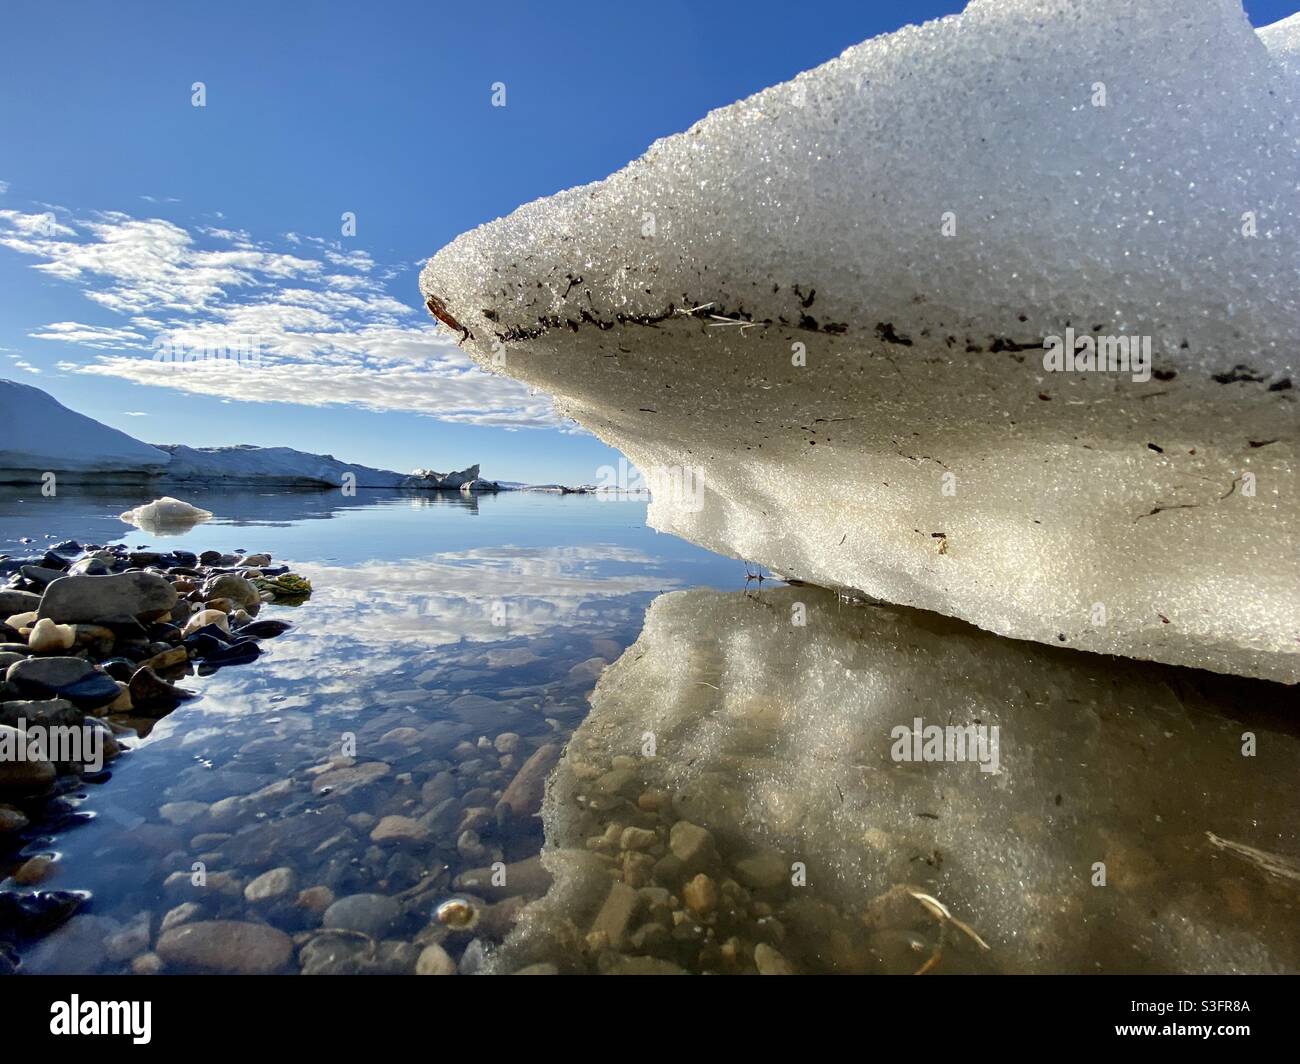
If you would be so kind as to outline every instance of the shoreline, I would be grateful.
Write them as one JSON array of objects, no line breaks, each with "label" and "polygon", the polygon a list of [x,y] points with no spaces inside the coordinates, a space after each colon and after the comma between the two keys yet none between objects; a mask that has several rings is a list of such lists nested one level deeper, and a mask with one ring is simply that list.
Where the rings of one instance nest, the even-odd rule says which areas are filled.
[{"label": "shoreline", "polygon": [[[262,644],[293,627],[287,620],[257,618],[264,604],[298,605],[310,596],[311,586],[265,554],[134,550],[64,541],[35,558],[0,558],[0,570],[10,574],[8,586],[0,591],[0,665],[6,670],[0,684],[0,864],[8,879],[0,889],[0,945],[29,946],[73,917],[90,897],[82,891],[40,890],[56,857],[43,852],[24,856],[25,839],[38,840],[67,814],[59,800],[83,786],[105,784],[113,776],[108,766],[145,737],[156,722],[201,693],[180,685],[186,678],[257,660]],[[0,967],[11,962],[0,948]]]}]

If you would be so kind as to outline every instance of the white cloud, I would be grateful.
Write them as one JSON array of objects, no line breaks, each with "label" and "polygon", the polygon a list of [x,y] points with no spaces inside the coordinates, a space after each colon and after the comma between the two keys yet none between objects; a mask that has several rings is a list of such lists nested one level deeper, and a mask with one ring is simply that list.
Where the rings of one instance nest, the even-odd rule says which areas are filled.
[{"label": "white cloud", "polygon": [[[256,240],[250,232],[227,225],[186,228],[161,218],[136,218],[116,211],[73,217],[60,207],[42,214],[0,210],[0,247],[33,259],[32,269],[74,287],[95,307],[122,317],[121,323],[62,321],[31,327],[31,338],[78,345],[102,353],[85,362],[60,361],[60,369],[241,402],[285,402],[318,408],[343,403],[369,409],[416,412],[452,422],[505,427],[564,427],[549,399],[512,380],[483,372],[425,314],[394,297],[384,283],[400,272],[339,241],[291,233],[280,238],[292,251]],[[195,354],[236,351],[246,356],[242,363],[194,358]],[[161,350],[189,355],[169,360],[154,357]]]},{"label": "white cloud", "polygon": [[13,233],[23,236],[41,236],[48,237],[76,235],[75,230],[58,222],[54,212],[50,211],[43,213],[27,213],[8,209],[0,211],[0,224],[4,225]]},{"label": "white cloud", "polygon": [[[313,595],[313,638],[306,642],[301,634],[295,644],[303,669],[319,662],[344,633],[369,645],[354,666],[362,671],[396,651],[407,659],[432,647],[468,642],[493,642],[559,631],[605,633],[620,620],[634,626],[644,614],[644,595],[680,586],[680,582],[640,550],[613,545],[594,545],[586,547],[493,547],[441,553],[394,563],[374,562],[348,567],[302,563],[294,568],[321,590]],[[493,617],[493,603],[505,603],[509,624],[504,628]],[[620,576],[606,571],[617,564]]]},{"label": "white cloud", "polygon": [[14,365],[14,368],[33,374],[39,375],[42,371],[19,356],[15,354],[10,354],[9,356]]},{"label": "white cloud", "polygon": [[35,339],[55,340],[102,349],[107,348],[126,348],[139,347],[147,339],[135,330],[85,325],[74,322],[56,322],[43,327],[42,330],[27,334]]},{"label": "white cloud", "polygon": [[509,381],[459,367],[450,367],[431,360],[420,366],[391,359],[377,359],[362,363],[350,358],[329,358],[314,362],[263,359],[260,363],[221,362],[162,363],[134,356],[105,356],[96,362],[76,367],[78,372],[115,377],[141,384],[248,402],[285,402],[314,407],[346,404],[377,411],[402,411],[430,415],[449,422],[510,428],[560,425],[549,400]]}]

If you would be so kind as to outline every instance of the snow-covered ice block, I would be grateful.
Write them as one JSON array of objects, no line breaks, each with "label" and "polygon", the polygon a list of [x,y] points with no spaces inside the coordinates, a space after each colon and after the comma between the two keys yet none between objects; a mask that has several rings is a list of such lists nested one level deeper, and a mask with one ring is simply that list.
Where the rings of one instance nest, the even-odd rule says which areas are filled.
[{"label": "snow-covered ice block", "polygon": [[[1300,966],[1300,930],[1292,912],[1300,839],[1292,809],[1300,795],[1292,691],[1263,681],[1100,657],[998,638],[956,621],[895,606],[847,607],[819,588],[780,588],[754,593],[692,590],[657,597],[637,642],[600,678],[587,715],[549,780],[543,813],[551,891],[526,909],[492,964],[500,972],[546,962],[571,970],[644,964],[646,954],[683,961],[692,939],[636,936],[657,919],[653,889],[620,910],[616,904],[626,889],[661,888],[683,900],[682,885],[702,871],[731,899],[711,941],[694,940],[712,971],[749,970],[755,943],[772,943],[799,972],[915,972],[942,943],[938,972],[1279,972]],[[945,928],[908,890],[936,898],[990,947],[986,951],[954,924]],[[766,920],[723,885],[737,881],[772,913]],[[611,937],[612,957],[589,945],[593,928]],[[628,824],[651,830],[656,842],[624,840]],[[1256,735],[1259,757],[1242,756],[1244,730]],[[731,935],[740,942],[735,963],[718,950]],[[657,842],[683,864],[660,861]]]},{"label": "snow-covered ice block", "polygon": [[1274,58],[1294,80],[1293,91],[1300,92],[1300,12],[1285,19],[1259,30],[1259,36]]},{"label": "snow-covered ice block", "polygon": [[606,180],[544,199],[460,237],[431,260],[420,280],[428,306],[478,361],[555,395],[559,409],[629,456],[654,490],[650,524],[799,579],[950,614],[1004,635],[1281,680],[1300,680],[1300,489],[1297,473],[1296,337],[1300,324],[1300,209],[1295,26],[1291,20],[1256,34],[1236,0],[976,0],[961,14],[869,41],[811,72],[712,114]]}]

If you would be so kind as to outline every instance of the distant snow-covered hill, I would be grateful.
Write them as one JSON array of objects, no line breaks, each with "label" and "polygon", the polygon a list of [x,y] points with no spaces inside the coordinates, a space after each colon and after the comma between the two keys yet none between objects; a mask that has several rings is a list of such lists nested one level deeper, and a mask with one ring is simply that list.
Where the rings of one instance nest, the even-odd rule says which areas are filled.
[{"label": "distant snow-covered hill", "polygon": [[31,386],[0,378],[0,424],[4,429],[0,442],[0,481],[10,483],[40,482],[44,473],[55,473],[58,478],[75,481],[87,479],[99,482],[139,482],[161,474],[171,461],[169,454],[64,406],[47,393]]},{"label": "distant snow-covered hill", "polygon": [[47,472],[64,481],[111,484],[153,481],[276,487],[336,488],[350,484],[355,488],[433,490],[494,491],[512,488],[479,478],[479,466],[444,474],[421,468],[408,475],[341,461],[330,455],[320,455],[283,447],[261,447],[248,444],[202,448],[178,444],[152,446],[65,407],[46,392],[18,382],[0,379],[0,483],[39,484]]},{"label": "distant snow-covered hill", "polygon": [[408,477],[400,473],[343,462],[330,455],[318,455],[283,447],[260,447],[246,444],[211,448],[196,448],[178,444],[165,444],[158,447],[171,458],[163,474],[168,481],[213,483],[218,482],[294,486],[306,483],[334,487],[340,486],[349,473],[355,478],[354,486],[361,488],[390,488],[403,486]]}]

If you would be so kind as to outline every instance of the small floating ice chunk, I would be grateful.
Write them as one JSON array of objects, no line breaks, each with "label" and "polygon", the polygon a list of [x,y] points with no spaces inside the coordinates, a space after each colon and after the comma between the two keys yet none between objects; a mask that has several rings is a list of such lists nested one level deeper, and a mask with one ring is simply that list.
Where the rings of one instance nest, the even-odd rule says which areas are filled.
[{"label": "small floating ice chunk", "polygon": [[120,515],[121,520],[152,533],[179,532],[212,518],[212,512],[172,497],[165,496],[154,501],[129,510]]}]

